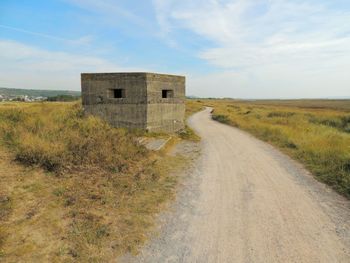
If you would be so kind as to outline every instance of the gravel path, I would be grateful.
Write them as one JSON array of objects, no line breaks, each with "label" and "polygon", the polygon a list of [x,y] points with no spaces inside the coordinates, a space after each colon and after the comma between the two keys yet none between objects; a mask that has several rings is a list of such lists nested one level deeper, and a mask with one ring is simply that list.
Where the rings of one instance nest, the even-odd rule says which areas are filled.
[{"label": "gravel path", "polygon": [[267,144],[256,139],[243,131],[213,121],[210,117],[210,108],[191,116],[190,124],[202,138],[201,147],[202,154],[190,171],[176,201],[168,212],[161,216],[160,223],[159,236],[153,238],[137,257],[128,255],[122,258],[121,262],[148,262],[152,263],[179,262],[350,262],[350,202],[316,180],[297,163]]}]

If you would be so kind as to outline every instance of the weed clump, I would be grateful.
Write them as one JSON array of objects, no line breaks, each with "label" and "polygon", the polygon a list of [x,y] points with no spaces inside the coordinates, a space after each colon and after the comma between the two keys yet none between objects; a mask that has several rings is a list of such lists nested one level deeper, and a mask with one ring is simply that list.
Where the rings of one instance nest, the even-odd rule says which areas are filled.
[{"label": "weed clump", "polygon": [[178,132],[178,134],[181,139],[195,141],[200,141],[200,138],[187,124],[184,129]]}]

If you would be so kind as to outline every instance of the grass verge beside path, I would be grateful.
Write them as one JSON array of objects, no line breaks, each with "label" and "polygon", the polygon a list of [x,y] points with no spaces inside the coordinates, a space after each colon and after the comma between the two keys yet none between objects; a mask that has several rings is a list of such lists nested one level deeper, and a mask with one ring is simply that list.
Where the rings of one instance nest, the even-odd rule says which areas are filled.
[{"label": "grass verge beside path", "polygon": [[109,262],[125,252],[135,252],[145,242],[147,234],[154,224],[156,215],[174,196],[178,178],[174,173],[186,167],[186,160],[180,156],[169,156],[164,152],[154,153],[137,144],[136,135],[121,129],[116,129],[97,118],[84,116],[78,103],[6,103],[0,105],[0,196],[0,262],[7,262]]}]

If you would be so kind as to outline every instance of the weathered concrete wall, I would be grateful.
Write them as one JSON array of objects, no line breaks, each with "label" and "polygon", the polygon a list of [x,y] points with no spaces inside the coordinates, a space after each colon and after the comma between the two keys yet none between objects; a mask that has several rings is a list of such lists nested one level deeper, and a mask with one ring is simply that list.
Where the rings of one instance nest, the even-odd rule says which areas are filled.
[{"label": "weathered concrete wall", "polygon": [[[125,73],[105,73],[103,74],[81,74],[82,86],[82,96],[84,109],[87,113],[99,116],[107,121],[115,127],[135,128],[146,129],[147,105],[146,80],[146,75],[138,73],[133,74]],[[125,89],[125,98],[113,98],[113,89]]]},{"label": "weathered concrete wall", "polygon": [[[172,132],[180,130],[184,128],[185,100],[185,77],[180,76],[166,75],[148,73],[147,76],[147,100],[148,104],[147,111],[147,130],[157,132],[159,131]],[[162,90],[169,90],[173,91],[172,98],[162,98]]]},{"label": "weathered concrete wall", "polygon": [[[81,74],[82,88],[82,98],[85,111],[89,114],[97,115],[116,127],[135,128],[144,129],[157,132],[174,132],[184,128],[185,98],[185,77],[169,75],[149,73],[99,73],[95,74]],[[113,93],[113,89],[124,89],[125,93],[125,98],[114,98]],[[171,98],[162,98],[162,90],[171,90]]]},{"label": "weathered concrete wall", "polygon": [[185,105],[173,104],[148,104],[147,111],[147,130],[154,132],[168,132],[170,133],[175,132],[184,128],[184,119]]}]

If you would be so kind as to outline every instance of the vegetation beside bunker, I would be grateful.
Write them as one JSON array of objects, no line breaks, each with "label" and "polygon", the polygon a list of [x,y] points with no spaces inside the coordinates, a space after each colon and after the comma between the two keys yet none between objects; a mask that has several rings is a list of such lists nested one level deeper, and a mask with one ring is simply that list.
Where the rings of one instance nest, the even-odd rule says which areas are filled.
[{"label": "vegetation beside bunker", "polygon": [[[135,252],[147,239],[147,232],[153,227],[155,215],[160,212],[166,202],[173,198],[178,178],[174,173],[186,165],[186,160],[180,156],[169,156],[162,152],[154,153],[137,144],[136,133],[113,128],[98,118],[83,115],[81,107],[78,103],[36,103],[32,104],[14,103],[0,104],[0,141],[6,151],[0,150],[4,157],[0,167],[5,169],[0,174],[0,180],[5,182],[9,187],[0,193],[1,207],[7,208],[1,217],[0,240],[0,258],[15,261],[19,259],[31,262],[45,258],[53,261],[106,262],[125,252]],[[10,162],[14,159],[25,166]],[[19,249],[19,244],[27,249]],[[19,173],[12,172],[15,167]],[[26,236],[25,243],[20,242]]]},{"label": "vegetation beside bunker", "polygon": [[26,109],[16,108],[1,110],[0,115],[0,127],[4,142],[8,146],[12,149],[15,154],[17,160],[24,164],[33,165],[38,165],[44,168],[48,171],[58,173],[69,170],[82,169],[95,167],[105,170],[127,172],[132,167],[138,166],[139,162],[147,160],[147,152],[143,147],[139,147],[133,138],[133,135],[121,129],[114,129],[98,118],[90,116],[84,118],[81,106],[77,103],[65,106],[61,105],[38,104]]}]

